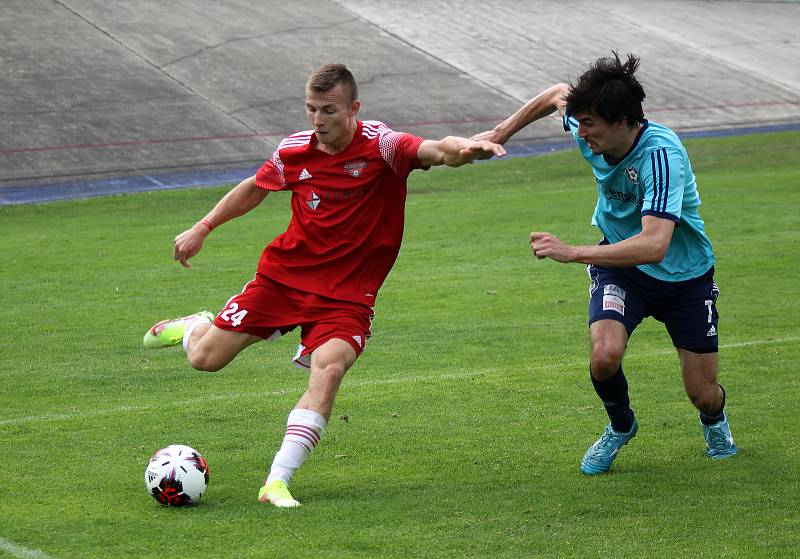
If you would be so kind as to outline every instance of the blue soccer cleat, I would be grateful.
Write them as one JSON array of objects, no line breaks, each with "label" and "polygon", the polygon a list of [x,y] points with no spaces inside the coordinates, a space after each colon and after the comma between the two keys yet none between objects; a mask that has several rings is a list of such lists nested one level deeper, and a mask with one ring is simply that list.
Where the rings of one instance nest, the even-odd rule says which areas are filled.
[{"label": "blue soccer cleat", "polygon": [[723,411],[723,416],[720,421],[710,426],[701,423],[705,441],[707,445],[707,455],[713,459],[723,459],[737,454],[737,447],[732,437],[728,420],[726,415]]},{"label": "blue soccer cleat", "polygon": [[606,426],[603,434],[586,452],[581,462],[581,472],[586,475],[594,475],[607,472],[611,467],[616,456],[621,449],[625,445],[635,436],[638,429],[638,422],[634,416],[633,424],[629,432],[625,433],[614,431],[610,423]]}]

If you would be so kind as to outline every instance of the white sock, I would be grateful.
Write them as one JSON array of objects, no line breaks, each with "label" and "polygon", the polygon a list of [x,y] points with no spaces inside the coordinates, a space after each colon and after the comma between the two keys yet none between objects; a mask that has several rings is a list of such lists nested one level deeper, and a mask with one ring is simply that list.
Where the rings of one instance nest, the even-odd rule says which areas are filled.
[{"label": "white sock", "polygon": [[187,326],[183,336],[182,343],[184,351],[188,354],[188,343],[192,333],[196,326],[204,323],[209,324],[213,323],[204,316],[200,316],[191,321]]},{"label": "white sock", "polygon": [[267,481],[267,483],[280,478],[288,484],[296,470],[301,466],[311,453],[320,439],[324,432],[326,424],[325,418],[319,414],[310,410],[300,409],[294,409],[288,414],[287,429],[280,449],[275,456]]}]

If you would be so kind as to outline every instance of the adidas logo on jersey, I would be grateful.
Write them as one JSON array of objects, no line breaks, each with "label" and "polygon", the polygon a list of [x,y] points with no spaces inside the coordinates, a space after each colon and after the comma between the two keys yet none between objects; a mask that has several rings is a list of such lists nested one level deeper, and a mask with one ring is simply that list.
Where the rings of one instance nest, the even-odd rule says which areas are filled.
[{"label": "adidas logo on jersey", "polygon": [[707,333],[707,337],[712,337],[717,336],[717,332],[715,327],[712,324]]},{"label": "adidas logo on jersey", "polygon": [[313,177],[312,176],[311,174],[307,169],[303,168],[303,169],[299,176],[299,180],[305,180]]}]

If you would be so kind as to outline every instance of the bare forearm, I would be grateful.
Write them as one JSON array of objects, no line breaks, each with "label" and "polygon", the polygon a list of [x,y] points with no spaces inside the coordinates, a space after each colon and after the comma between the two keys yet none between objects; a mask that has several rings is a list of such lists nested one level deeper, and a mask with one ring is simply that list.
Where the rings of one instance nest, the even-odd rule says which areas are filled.
[{"label": "bare forearm", "polygon": [[566,107],[566,97],[569,93],[569,84],[559,83],[545,90],[524,105],[513,114],[492,129],[473,135],[472,140],[488,140],[502,144],[506,143],[513,135],[526,126],[557,111],[563,112]]},{"label": "bare forearm", "polygon": [[474,140],[453,136],[448,136],[440,140],[424,140],[418,149],[417,156],[423,166],[431,166],[446,165],[454,168],[478,159],[487,159],[493,156],[502,157],[506,153],[504,148],[498,144],[485,140]]},{"label": "bare forearm", "polygon": [[554,235],[544,232],[531,232],[531,247],[535,256],[539,258],[549,258],[565,263],[575,262],[579,263],[613,267],[624,267],[661,262],[668,249],[674,225],[672,221],[647,216],[643,221],[643,230],[636,235],[614,244],[587,246],[569,246]]},{"label": "bare forearm", "polygon": [[569,90],[569,86],[563,83],[559,83],[542,92],[528,102],[494,129],[498,136],[499,143],[504,143],[520,130],[530,124],[553,113],[562,108],[565,103],[564,99]]},{"label": "bare forearm", "polygon": [[572,261],[579,263],[613,267],[630,267],[639,265],[657,263],[663,260],[665,252],[657,244],[639,235],[630,238],[614,244],[603,245],[577,246],[573,247]]},{"label": "bare forearm", "polygon": [[173,257],[185,267],[190,267],[188,260],[196,255],[201,249],[205,239],[212,229],[236,217],[248,212],[260,203],[268,192],[259,188],[255,184],[255,176],[244,180],[221,199],[211,211],[203,219],[187,230],[178,235],[173,242]]},{"label": "bare forearm", "polygon": [[230,220],[245,214],[261,203],[267,194],[267,191],[259,188],[255,185],[255,177],[249,177],[243,181],[225,195],[205,217],[204,220],[211,224],[214,228]]}]

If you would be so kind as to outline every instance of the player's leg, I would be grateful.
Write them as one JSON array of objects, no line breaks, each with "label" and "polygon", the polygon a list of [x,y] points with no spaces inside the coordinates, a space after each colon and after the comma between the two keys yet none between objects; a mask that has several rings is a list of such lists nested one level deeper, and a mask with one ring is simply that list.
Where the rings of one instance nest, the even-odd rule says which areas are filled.
[{"label": "player's leg", "polygon": [[185,317],[160,322],[151,328],[145,336],[144,345],[149,348],[164,347],[181,343],[193,368],[204,371],[217,371],[225,366],[246,347],[262,340],[274,340],[294,328],[297,323],[297,299],[291,291],[261,275],[257,274],[255,279],[247,283],[242,291],[229,299],[221,313],[215,318],[212,313],[205,311]]},{"label": "player's leg", "polygon": [[672,296],[672,302],[664,312],[664,322],[679,354],[685,390],[689,398],[700,413],[700,421],[707,447],[707,455],[714,459],[730,457],[738,452],[732,437],[725,409],[725,390],[718,383],[718,339],[719,319],[716,303],[719,290],[713,279],[713,268],[703,276],[677,285]]},{"label": "player's leg", "polygon": [[281,447],[274,458],[268,478],[259,493],[259,502],[269,502],[278,507],[294,507],[300,505],[291,495],[288,489],[288,484],[294,474],[306,460],[322,437],[328,420],[330,416],[338,389],[346,372],[356,360],[357,354],[352,342],[333,337],[312,352],[308,388],[288,417],[287,428]]},{"label": "player's leg", "polygon": [[590,374],[592,383],[605,408],[614,429],[619,432],[630,432],[634,417],[630,405],[627,380],[622,369],[622,359],[627,345],[628,335],[625,325],[617,320],[603,319],[592,323],[590,327]]},{"label": "player's leg", "polygon": [[335,338],[330,340],[312,352],[311,366],[308,387],[296,406],[297,408],[311,410],[328,420],[331,414],[336,394],[346,372],[353,364],[357,357],[353,344],[341,339]]},{"label": "player's leg", "polygon": [[730,427],[725,411],[725,390],[717,381],[718,364],[717,353],[697,353],[684,349],[678,348],[682,371],[685,390],[691,401],[700,412],[700,421],[707,447],[707,455],[713,459],[726,458],[736,454],[738,450],[731,434]]},{"label": "player's leg", "polygon": [[161,321],[149,329],[144,338],[143,343],[145,347],[151,349],[171,346],[181,343],[193,368],[204,371],[217,371],[226,365],[244,348],[264,338],[241,332],[223,330],[213,325],[214,315],[208,311],[202,311],[189,316]]},{"label": "player's leg", "polygon": [[638,293],[630,288],[622,274],[618,271],[590,266],[588,270],[591,279],[589,312],[590,354],[590,377],[595,390],[602,402],[610,420],[602,435],[586,452],[581,463],[581,470],[584,474],[592,475],[608,471],[621,448],[636,434],[638,424],[630,405],[627,380],[622,368],[622,363],[629,336],[644,317],[644,304]]},{"label": "player's leg", "polygon": [[220,370],[229,363],[245,348],[255,343],[263,340],[263,338],[243,332],[223,330],[208,322],[199,322],[188,327],[184,339],[184,345],[189,363],[196,370],[212,372]]},{"label": "player's leg", "polygon": [[683,375],[683,380],[686,393],[693,405],[699,410],[701,417],[718,418],[723,408],[725,398],[723,387],[717,383],[718,367],[718,353],[696,353],[685,349],[677,348]]},{"label": "player's leg", "polygon": [[595,322],[590,326],[591,351],[590,366],[590,374],[593,385],[604,406],[610,421],[600,438],[587,450],[581,462],[581,472],[587,475],[593,475],[607,472],[611,467],[618,453],[635,435],[638,429],[638,424],[630,404],[627,381],[621,365],[628,336],[625,325],[620,322],[606,319]]}]

